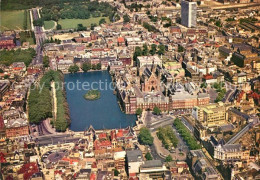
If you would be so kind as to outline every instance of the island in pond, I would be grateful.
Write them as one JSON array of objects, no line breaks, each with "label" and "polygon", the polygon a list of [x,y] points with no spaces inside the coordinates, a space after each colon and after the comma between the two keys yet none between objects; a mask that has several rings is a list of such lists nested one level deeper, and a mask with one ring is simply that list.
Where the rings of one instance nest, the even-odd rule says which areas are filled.
[{"label": "island in pond", "polygon": [[101,94],[98,90],[89,90],[84,96],[85,99],[88,100],[96,100],[100,98]]}]

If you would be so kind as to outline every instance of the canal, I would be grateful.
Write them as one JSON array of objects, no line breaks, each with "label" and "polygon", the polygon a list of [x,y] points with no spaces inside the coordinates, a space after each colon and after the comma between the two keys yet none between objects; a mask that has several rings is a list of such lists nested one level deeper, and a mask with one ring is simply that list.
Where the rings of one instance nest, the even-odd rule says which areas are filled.
[{"label": "canal", "polygon": [[[119,106],[117,102],[117,97],[113,94],[113,90],[112,81],[110,75],[107,71],[97,71],[93,72],[81,73],[69,74],[65,75],[65,84],[67,100],[69,105],[71,120],[71,124],[70,129],[74,131],[83,131],[91,125],[96,129],[102,129],[123,128],[135,125],[136,115],[127,115],[121,111]],[[92,101],[85,100],[83,96],[90,89],[98,89],[101,93],[100,99]]]}]

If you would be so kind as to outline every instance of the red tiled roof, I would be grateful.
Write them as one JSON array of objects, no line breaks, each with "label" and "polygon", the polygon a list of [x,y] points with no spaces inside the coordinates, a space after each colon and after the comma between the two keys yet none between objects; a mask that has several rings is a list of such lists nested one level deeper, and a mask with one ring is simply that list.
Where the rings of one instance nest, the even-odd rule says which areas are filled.
[{"label": "red tiled roof", "polygon": [[5,156],[1,151],[0,154],[0,163],[6,163],[7,162],[5,158]]},{"label": "red tiled roof", "polygon": [[18,174],[23,174],[23,179],[25,180],[29,180],[32,175],[38,172],[39,172],[38,165],[35,163],[28,163],[26,164],[25,164],[19,169]]},{"label": "red tiled roof", "polygon": [[116,135],[117,139],[119,137],[123,137],[123,132],[121,131],[117,133]]},{"label": "red tiled roof", "polygon": [[71,163],[69,164],[73,164],[75,162],[79,162],[79,160],[75,159],[67,158],[66,157],[62,158],[63,161],[67,161]]},{"label": "red tiled roof", "polygon": [[91,166],[91,168],[97,168],[97,166],[96,162],[93,162]]},{"label": "red tiled roof", "polygon": [[213,76],[209,74],[205,75],[202,77],[206,80],[213,79]]},{"label": "red tiled roof", "polygon": [[122,37],[118,37],[117,41],[119,42],[117,43],[124,43],[124,38]]},{"label": "red tiled roof", "polygon": [[53,172],[55,173],[53,174],[60,174],[61,176],[62,172],[61,170],[57,170]]},{"label": "red tiled roof", "polygon": [[96,176],[93,172],[90,177],[90,180],[95,180],[96,178]]},{"label": "red tiled roof", "polygon": [[4,127],[4,122],[2,116],[0,116],[0,130],[4,128],[5,126]]},{"label": "red tiled roof", "polygon": [[101,141],[97,140],[94,142],[94,146],[96,150],[100,149],[102,147],[107,147],[111,146],[111,142],[109,140],[105,140]]},{"label": "red tiled roof", "polygon": [[136,173],[129,173],[130,178],[131,177],[135,177],[136,175]]},{"label": "red tiled roof", "polygon": [[102,133],[98,135],[99,139],[106,139],[107,138],[107,134],[106,133]]}]

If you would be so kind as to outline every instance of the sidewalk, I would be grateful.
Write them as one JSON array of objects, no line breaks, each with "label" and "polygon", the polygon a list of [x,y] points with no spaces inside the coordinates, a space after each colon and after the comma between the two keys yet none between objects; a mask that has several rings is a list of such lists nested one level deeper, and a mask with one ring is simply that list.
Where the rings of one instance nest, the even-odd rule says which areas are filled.
[{"label": "sidewalk", "polygon": [[170,154],[171,154],[168,150],[163,147],[162,143],[158,138],[156,134],[156,132],[152,132],[152,136],[154,137],[154,144],[157,152],[160,156],[165,157],[169,155]]}]

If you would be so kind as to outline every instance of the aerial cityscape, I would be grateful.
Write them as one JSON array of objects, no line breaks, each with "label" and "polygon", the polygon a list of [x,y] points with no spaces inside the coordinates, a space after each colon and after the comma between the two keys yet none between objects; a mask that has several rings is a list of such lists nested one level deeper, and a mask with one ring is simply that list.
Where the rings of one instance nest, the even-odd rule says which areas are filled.
[{"label": "aerial cityscape", "polygon": [[2,0],[0,15],[0,180],[249,180],[260,179],[260,0],[140,0]]}]

